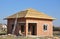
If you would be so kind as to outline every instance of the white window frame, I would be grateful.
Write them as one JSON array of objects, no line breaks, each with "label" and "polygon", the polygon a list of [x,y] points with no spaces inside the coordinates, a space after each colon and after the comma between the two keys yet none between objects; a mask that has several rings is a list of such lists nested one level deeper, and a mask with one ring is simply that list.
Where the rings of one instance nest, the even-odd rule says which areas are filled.
[{"label": "white window frame", "polygon": [[[48,29],[48,24],[44,24],[43,27],[43,31],[47,31]],[[44,27],[45,27],[45,28],[44,29]]]}]

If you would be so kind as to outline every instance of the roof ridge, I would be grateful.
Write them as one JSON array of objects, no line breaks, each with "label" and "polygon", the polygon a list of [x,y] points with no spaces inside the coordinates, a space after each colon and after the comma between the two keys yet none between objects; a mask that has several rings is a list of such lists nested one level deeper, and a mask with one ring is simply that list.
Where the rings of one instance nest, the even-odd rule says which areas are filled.
[{"label": "roof ridge", "polygon": [[30,11],[34,9],[31,8],[29,8],[25,10],[26,12],[25,18],[29,12]]},{"label": "roof ridge", "polygon": [[24,17],[26,17],[26,16],[28,12],[28,10],[26,10],[26,13]]}]

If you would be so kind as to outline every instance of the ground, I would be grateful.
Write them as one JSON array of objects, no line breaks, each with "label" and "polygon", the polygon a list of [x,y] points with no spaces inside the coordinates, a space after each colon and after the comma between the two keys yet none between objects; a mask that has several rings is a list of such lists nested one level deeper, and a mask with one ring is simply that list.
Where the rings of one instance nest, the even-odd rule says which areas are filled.
[{"label": "ground", "polygon": [[24,36],[20,36],[10,35],[3,35],[7,33],[7,31],[1,30],[0,35],[0,39],[49,39],[47,38],[54,39],[59,39],[60,37],[60,31],[56,31],[54,32],[54,36],[52,37],[31,37],[27,36],[29,37]]},{"label": "ground", "polygon": [[59,39],[60,37],[29,37],[21,36],[9,35],[2,35],[1,37],[0,35],[0,39],[49,39],[47,38],[52,39]]}]

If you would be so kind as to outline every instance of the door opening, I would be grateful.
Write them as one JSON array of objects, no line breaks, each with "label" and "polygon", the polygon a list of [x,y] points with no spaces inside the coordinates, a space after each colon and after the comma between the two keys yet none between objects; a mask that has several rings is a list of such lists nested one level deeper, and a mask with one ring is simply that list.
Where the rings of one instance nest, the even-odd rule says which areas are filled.
[{"label": "door opening", "polygon": [[37,33],[37,23],[29,23],[28,26],[28,33],[30,30],[31,35],[36,35]]},{"label": "door opening", "polygon": [[11,34],[12,34],[14,26],[14,24],[12,24],[11,30]]},{"label": "door opening", "polygon": [[36,35],[35,32],[35,26],[32,26],[32,35]]},{"label": "door opening", "polygon": [[24,32],[24,25],[21,25],[21,32]]}]

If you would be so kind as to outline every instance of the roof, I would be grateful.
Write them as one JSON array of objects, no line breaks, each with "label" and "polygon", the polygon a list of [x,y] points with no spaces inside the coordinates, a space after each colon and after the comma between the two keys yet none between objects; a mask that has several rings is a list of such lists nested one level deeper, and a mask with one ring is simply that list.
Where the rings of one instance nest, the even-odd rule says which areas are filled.
[{"label": "roof", "polygon": [[0,24],[0,28],[2,28],[2,24]]},{"label": "roof", "polygon": [[39,12],[33,9],[29,8],[29,9],[22,11],[21,11],[17,13],[7,17],[6,19],[14,18],[18,17],[16,18],[23,18],[21,17],[28,18],[34,18],[45,19],[52,19],[50,20],[56,19],[52,17],[45,14],[41,12]]}]

